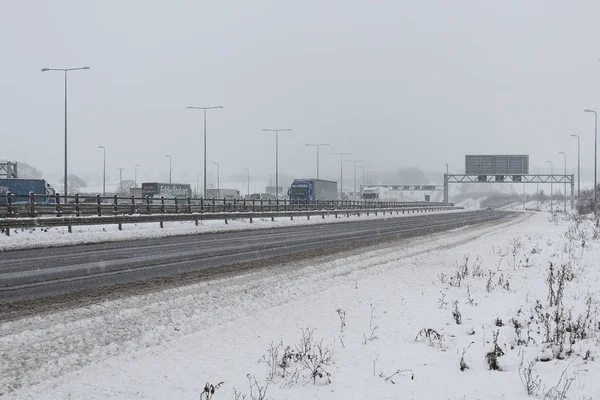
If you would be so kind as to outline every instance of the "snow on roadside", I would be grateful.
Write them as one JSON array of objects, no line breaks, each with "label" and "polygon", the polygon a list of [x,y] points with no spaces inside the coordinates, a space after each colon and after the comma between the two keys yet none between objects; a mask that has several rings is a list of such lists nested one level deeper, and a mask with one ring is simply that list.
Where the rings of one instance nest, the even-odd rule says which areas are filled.
[{"label": "snow on roadside", "polygon": [[[599,233],[587,220],[576,225],[540,213],[496,226],[485,224],[400,242],[388,248],[264,270],[72,310],[4,323],[0,332],[0,350],[4,362],[0,367],[0,393],[7,391],[7,398],[61,399],[66,398],[104,399],[109,398],[198,398],[205,383],[226,382],[216,390],[213,400],[235,398],[234,389],[251,399],[247,375],[256,380],[253,395],[269,381],[266,399],[406,398],[413,399],[529,399],[522,376],[530,364],[538,398],[559,399],[559,391],[567,386],[567,399],[600,398],[600,377],[598,309],[600,272],[597,268],[600,252]],[[552,261],[554,304],[549,305],[549,266]],[[278,361],[268,367],[269,349]],[[489,370],[495,359],[500,370]],[[457,321],[456,307],[460,313],[460,325]]]},{"label": "snow on roadside", "polygon": [[372,219],[398,218],[419,215],[427,215],[445,213],[464,212],[464,210],[447,210],[431,212],[426,214],[388,214],[368,215],[364,214],[360,216],[352,215],[348,217],[341,215],[337,218],[331,215],[324,218],[314,216],[310,219],[299,217],[293,219],[281,217],[272,221],[266,218],[255,218],[252,224],[246,219],[229,220],[227,224],[222,220],[214,220],[200,221],[197,227],[193,221],[185,222],[164,222],[164,228],[160,229],[158,222],[150,223],[123,224],[123,230],[119,231],[117,225],[95,225],[73,226],[71,234],[66,227],[18,229],[11,229],[11,236],[7,236],[1,231],[0,236],[0,251],[58,246],[109,242],[140,239],[146,239],[173,236],[257,229],[270,229],[280,227],[354,221],[361,221]]}]

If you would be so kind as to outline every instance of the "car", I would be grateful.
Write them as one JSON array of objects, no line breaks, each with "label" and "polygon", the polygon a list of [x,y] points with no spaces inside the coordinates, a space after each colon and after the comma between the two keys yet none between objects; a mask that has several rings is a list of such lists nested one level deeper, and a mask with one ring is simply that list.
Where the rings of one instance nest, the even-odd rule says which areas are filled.
[{"label": "car", "polygon": [[492,207],[488,206],[487,208],[486,206],[486,210],[491,211],[493,210]]}]

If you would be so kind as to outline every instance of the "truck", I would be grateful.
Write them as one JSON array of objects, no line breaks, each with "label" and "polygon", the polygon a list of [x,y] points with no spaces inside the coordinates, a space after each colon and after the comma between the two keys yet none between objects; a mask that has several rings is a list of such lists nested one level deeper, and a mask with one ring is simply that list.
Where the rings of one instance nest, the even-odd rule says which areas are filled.
[{"label": "truck", "polygon": [[35,204],[55,204],[55,190],[43,179],[32,179],[10,178],[0,178],[0,205],[4,205],[7,204],[7,193],[13,194],[12,201],[14,203],[30,202],[29,194],[33,192]]},{"label": "truck", "polygon": [[237,199],[242,199],[240,192],[236,189],[214,188],[207,188],[207,199],[226,199],[230,200]]},{"label": "truck", "polygon": [[361,198],[365,200],[389,200],[390,195],[388,187],[378,186],[364,186],[361,190]]},{"label": "truck", "polygon": [[291,201],[306,201],[329,200],[334,200],[338,198],[337,187],[337,182],[318,179],[295,179],[292,183],[287,193]]},{"label": "truck", "polygon": [[164,197],[165,198],[186,198],[192,196],[191,185],[189,184],[178,184],[164,183],[151,182],[147,183],[142,183],[142,187],[141,192],[143,197],[158,198]]}]

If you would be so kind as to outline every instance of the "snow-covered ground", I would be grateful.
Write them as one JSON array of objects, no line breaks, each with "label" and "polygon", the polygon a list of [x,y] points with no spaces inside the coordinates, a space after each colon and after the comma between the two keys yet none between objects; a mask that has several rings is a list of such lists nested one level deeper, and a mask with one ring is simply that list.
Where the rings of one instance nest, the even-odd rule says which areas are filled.
[{"label": "snow-covered ground", "polygon": [[[531,389],[539,398],[600,399],[599,290],[600,233],[588,220],[576,227],[573,222],[548,219],[549,213],[524,213],[521,218],[498,225],[488,223],[433,235],[402,240],[395,244],[250,272],[236,276],[50,314],[2,323],[0,331],[0,396],[13,399],[199,399],[206,381],[217,386],[213,399],[319,399],[527,399],[527,366],[532,365]],[[266,398],[257,394],[259,388],[267,388]],[[548,282],[550,264],[552,279]]]},{"label": "snow-covered ground", "polygon": [[[332,215],[326,216],[324,220],[319,216],[312,216],[310,220],[305,217],[296,217],[292,220],[288,217],[275,218],[273,222],[268,218],[261,219],[255,218],[252,224],[248,219],[229,220],[227,224],[222,220],[216,220],[200,221],[197,227],[193,221],[187,222],[164,222],[164,228],[160,228],[158,222],[152,223],[123,224],[123,230],[119,231],[117,225],[96,225],[74,226],[69,234],[67,227],[19,229],[12,229],[10,237],[0,232],[0,252],[8,250],[27,248],[35,248],[118,241],[147,238],[157,238],[171,236],[253,229],[264,229],[291,226],[366,220],[371,219],[399,218],[425,214],[413,214],[415,213],[384,215],[380,213],[367,215],[363,213],[359,216],[353,215],[349,217],[340,214],[338,219]],[[461,212],[465,210],[447,210],[426,213],[429,215],[438,213]]]}]

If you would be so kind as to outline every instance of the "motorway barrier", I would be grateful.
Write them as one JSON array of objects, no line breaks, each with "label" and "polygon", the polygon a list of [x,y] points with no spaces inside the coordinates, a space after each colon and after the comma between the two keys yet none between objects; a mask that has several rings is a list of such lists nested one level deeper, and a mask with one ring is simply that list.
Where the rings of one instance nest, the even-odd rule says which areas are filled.
[{"label": "motorway barrier", "polygon": [[158,199],[120,198],[114,195],[111,203],[104,202],[100,196],[92,197],[93,203],[89,202],[90,197],[72,196],[74,201],[61,201],[57,196],[56,204],[38,204],[33,194],[28,204],[13,204],[9,198],[5,205],[0,206],[0,231],[10,236],[10,229],[25,228],[67,226],[70,233],[72,226],[84,225],[117,224],[120,230],[123,224],[158,222],[162,228],[164,222],[181,221],[193,221],[197,224],[203,220],[219,220],[248,219],[252,224],[253,218],[269,218],[273,220],[277,217],[303,217],[320,216],[324,219],[326,215],[353,215],[387,213],[418,213],[457,209],[452,203],[412,202],[364,202],[335,200],[311,202],[292,202],[288,200],[207,200],[186,198],[183,202],[176,198],[168,199],[162,197]]}]

